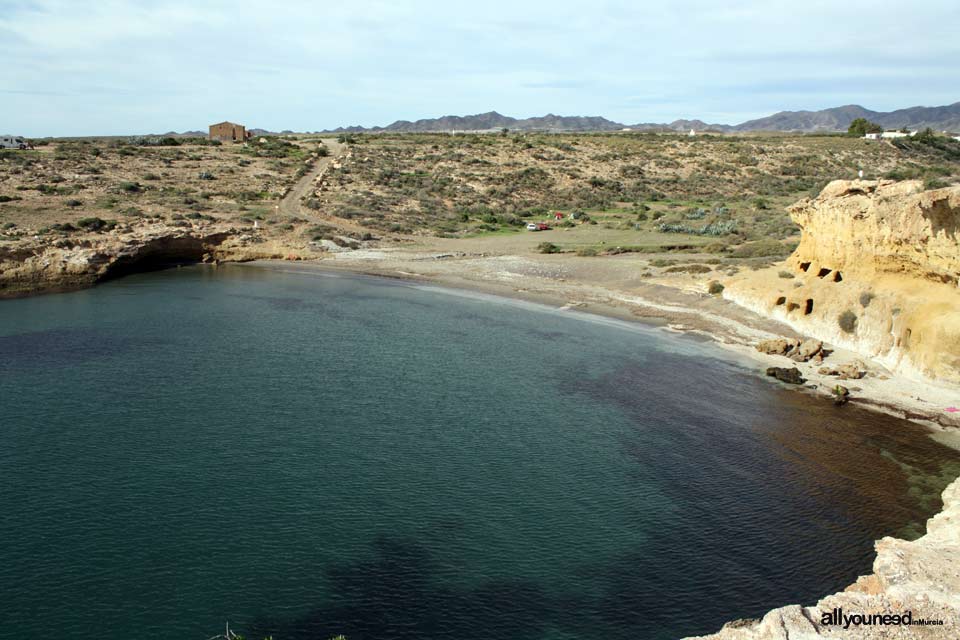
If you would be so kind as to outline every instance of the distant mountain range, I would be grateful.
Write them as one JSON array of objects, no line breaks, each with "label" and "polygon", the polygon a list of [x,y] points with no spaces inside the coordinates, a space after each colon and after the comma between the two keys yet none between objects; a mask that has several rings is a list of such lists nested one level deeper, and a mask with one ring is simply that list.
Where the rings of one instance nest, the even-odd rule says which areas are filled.
[{"label": "distant mountain range", "polygon": [[858,105],[849,105],[816,111],[783,111],[764,118],[752,120],[735,125],[705,123],[700,120],[676,120],[670,123],[621,124],[599,116],[560,116],[551,114],[541,117],[518,119],[503,115],[495,111],[470,116],[450,116],[412,121],[399,120],[385,127],[367,127],[356,126],[336,128],[332,133],[487,131],[505,129],[516,131],[554,131],[587,132],[619,131],[625,129],[645,131],[715,131],[719,132],[782,131],[808,132],[823,131],[845,131],[854,119],[863,117],[888,129],[908,128],[915,129],[929,127],[935,130],[960,131],[960,101],[951,105],[936,107],[914,107],[888,112],[873,111]]}]

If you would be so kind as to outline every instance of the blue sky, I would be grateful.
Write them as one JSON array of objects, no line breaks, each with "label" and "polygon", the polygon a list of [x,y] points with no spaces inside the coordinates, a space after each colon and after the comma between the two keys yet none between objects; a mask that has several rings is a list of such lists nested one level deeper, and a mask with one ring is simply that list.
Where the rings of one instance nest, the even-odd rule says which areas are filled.
[{"label": "blue sky", "polygon": [[267,129],[314,130],[352,124],[385,125],[395,120],[497,111],[520,118],[553,112],[565,115],[601,115],[628,124],[698,117],[709,122],[735,123],[781,110],[816,109],[854,103],[880,110],[960,101],[960,3],[955,0],[805,2],[686,0],[652,2],[487,0],[466,5],[445,0],[351,0],[344,2],[285,0],[174,0],[136,1],[0,0],[0,131],[31,136],[124,134],[199,129],[224,118]]}]

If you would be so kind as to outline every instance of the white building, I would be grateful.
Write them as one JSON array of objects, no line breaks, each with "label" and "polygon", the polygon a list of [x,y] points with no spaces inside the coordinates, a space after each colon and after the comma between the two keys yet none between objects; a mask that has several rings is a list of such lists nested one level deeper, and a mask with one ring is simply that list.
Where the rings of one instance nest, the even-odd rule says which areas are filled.
[{"label": "white building", "polygon": [[908,133],[900,131],[885,131],[880,135],[884,139],[890,139],[895,138],[910,137],[916,135],[917,131],[913,131]]},{"label": "white building", "polygon": [[864,139],[875,140],[880,139],[881,134],[877,133],[866,133],[863,137]]},{"label": "white building", "polygon": [[694,137],[696,136],[696,132],[694,129],[690,129],[689,133],[688,134],[689,137]]}]

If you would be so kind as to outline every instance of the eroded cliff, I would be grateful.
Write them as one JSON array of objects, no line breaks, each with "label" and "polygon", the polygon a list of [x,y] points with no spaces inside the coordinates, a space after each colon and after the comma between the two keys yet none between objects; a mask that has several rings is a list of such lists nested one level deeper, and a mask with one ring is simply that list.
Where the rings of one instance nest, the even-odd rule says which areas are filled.
[{"label": "eroded cliff", "polygon": [[[842,592],[825,597],[814,606],[791,605],[770,611],[759,620],[743,620],[730,623],[714,635],[703,636],[701,640],[759,640],[819,638],[824,637],[849,639],[880,638],[952,639],[960,637],[960,528],[960,480],[956,480],[943,493],[943,510],[927,522],[927,534],[911,542],[886,536],[875,543],[877,555],[873,565],[874,574],[863,577]],[[842,609],[843,615],[910,615],[915,624],[905,625],[858,624],[852,621],[844,628],[845,623],[833,624],[834,620],[825,621],[823,615]],[[919,621],[936,621],[943,624],[919,624]]]},{"label": "eroded cliff", "polygon": [[0,298],[50,291],[61,291],[86,287],[105,279],[176,264],[289,257],[299,249],[266,238],[254,229],[240,229],[220,224],[202,224],[183,227],[161,223],[132,225],[104,233],[92,233],[54,240],[39,236],[0,247]]},{"label": "eroded cliff", "polygon": [[724,296],[759,313],[786,322],[796,330],[863,354],[902,374],[960,383],[960,209],[960,186],[924,191],[920,181],[833,181],[815,199],[804,199],[789,208],[792,219],[803,229],[800,245],[783,265],[735,276],[727,284]]}]

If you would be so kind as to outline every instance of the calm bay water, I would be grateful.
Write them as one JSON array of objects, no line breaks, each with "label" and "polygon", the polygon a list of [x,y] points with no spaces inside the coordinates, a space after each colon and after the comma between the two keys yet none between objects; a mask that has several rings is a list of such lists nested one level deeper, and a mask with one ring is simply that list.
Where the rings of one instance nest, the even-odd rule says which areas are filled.
[{"label": "calm bay water", "polygon": [[249,637],[383,639],[619,639],[670,638],[715,630],[729,619],[759,615],[775,605],[813,601],[869,571],[874,538],[913,530],[939,508],[937,493],[959,470],[956,455],[907,423],[787,392],[722,359],[708,346],[649,330],[377,280],[232,266],[188,269],[135,276],[82,292],[0,303],[0,638],[208,638],[227,622]]}]

